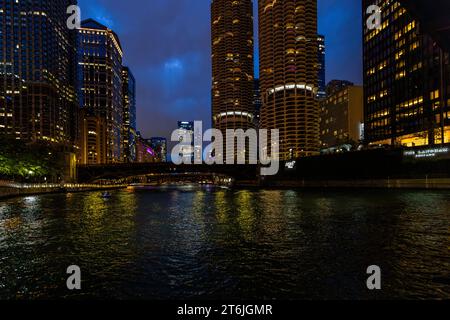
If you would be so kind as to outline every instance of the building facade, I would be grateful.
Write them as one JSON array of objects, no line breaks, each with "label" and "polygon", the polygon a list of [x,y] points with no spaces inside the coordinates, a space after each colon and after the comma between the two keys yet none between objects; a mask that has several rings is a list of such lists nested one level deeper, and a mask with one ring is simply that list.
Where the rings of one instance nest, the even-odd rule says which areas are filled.
[{"label": "building facade", "polygon": [[326,92],[327,96],[331,96],[336,94],[336,93],[341,91],[350,86],[354,86],[354,83],[346,80],[331,80],[326,87]]},{"label": "building facade", "polygon": [[[444,54],[430,36],[423,32],[419,22],[398,1],[378,0],[363,0],[364,9],[371,5],[377,5],[381,8],[382,18],[380,27],[372,30],[364,26],[364,81],[365,89],[364,93],[365,111],[365,138],[367,143],[387,145],[416,146],[432,145],[450,142],[450,111],[448,107],[450,100],[448,81],[450,77],[449,59],[448,54]],[[364,20],[368,17],[364,11]]]},{"label": "building facade", "polygon": [[32,1],[0,0],[0,134],[6,134],[19,140],[30,141],[43,141],[73,147],[76,136],[77,118],[76,114],[77,110],[74,79],[75,38],[76,32],[68,29],[66,23],[68,16],[66,12],[68,6],[76,4],[76,1],[62,0]]},{"label": "building facade", "polygon": [[138,131],[136,141],[136,162],[139,163],[152,163],[157,162],[155,153],[151,147],[151,146],[148,140],[143,138]]},{"label": "building facade", "polygon": [[[222,131],[225,138],[227,129],[242,129],[246,130],[254,127],[254,106],[253,102],[254,80],[254,42],[253,19],[253,0],[234,1],[224,0],[213,0],[211,4],[212,26],[212,100],[213,127]],[[244,150],[234,150],[234,152],[247,152]],[[227,155],[223,155],[225,161]]]},{"label": "building facade", "polygon": [[[122,62],[123,53],[118,36],[113,31],[94,20],[90,19],[82,22],[78,35],[77,56],[77,93],[85,123],[94,124],[100,117],[106,126],[106,141],[102,141],[101,145],[106,145],[106,155],[96,154],[95,150],[104,150],[97,145],[89,143],[99,139],[87,139],[88,143],[85,153],[88,154],[87,164],[110,163],[118,163],[123,161],[123,95]],[[97,127],[84,127],[83,135],[98,136]],[[83,158],[81,163],[85,163]]]},{"label": "building facade", "polygon": [[345,144],[356,145],[360,143],[363,138],[364,118],[363,87],[359,86],[350,85],[341,87],[337,90],[329,90],[330,94],[327,98],[321,101],[321,137],[322,149],[330,148]]},{"label": "building facade", "polygon": [[280,160],[288,160],[299,157],[319,154],[320,140],[319,108],[317,99],[318,85],[317,5],[317,0],[296,1],[292,0],[277,1],[269,0],[259,0],[259,31],[260,75],[261,90],[263,105],[261,112],[261,126],[265,129],[278,129],[280,133]]},{"label": "building facade", "polygon": [[318,67],[319,71],[318,76],[318,92],[317,96],[319,100],[325,99],[327,95],[326,92],[326,51],[325,36],[321,35],[318,35],[318,59],[319,63]]},{"label": "building facade", "polygon": [[162,137],[152,137],[149,142],[151,147],[155,154],[156,160],[158,162],[167,162],[167,139]]},{"label": "building facade", "polygon": [[105,118],[99,115],[92,114],[88,115],[85,114],[86,109],[80,109],[80,115],[79,128],[80,136],[78,141],[79,149],[78,162],[82,164],[103,164],[107,163],[107,123]]},{"label": "building facade", "polygon": [[123,89],[123,152],[124,162],[136,162],[136,129],[137,131],[136,122],[136,82],[134,77],[131,71],[128,67],[123,67],[122,73]]}]

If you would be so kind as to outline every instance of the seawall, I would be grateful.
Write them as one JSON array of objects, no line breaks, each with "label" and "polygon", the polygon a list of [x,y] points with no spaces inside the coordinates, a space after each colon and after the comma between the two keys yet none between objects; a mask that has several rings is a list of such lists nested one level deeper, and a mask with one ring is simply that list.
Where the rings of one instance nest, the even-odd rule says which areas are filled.
[{"label": "seawall", "polygon": [[97,191],[118,189],[122,189],[127,187],[127,185],[104,185],[82,184],[64,184],[60,185],[50,184],[28,184],[6,183],[2,183],[0,186],[0,199],[4,199],[8,198],[26,196],[46,194],[65,193],[70,193],[92,191]]},{"label": "seawall", "polygon": [[295,181],[291,180],[283,181],[272,181],[269,183],[262,184],[262,187],[275,188],[303,188],[307,189],[318,188],[334,188],[338,189],[347,188],[353,188],[394,189],[419,189],[428,190],[426,189],[435,190],[450,190],[450,179],[447,178],[443,179],[425,179],[381,179],[347,180],[305,180]]}]

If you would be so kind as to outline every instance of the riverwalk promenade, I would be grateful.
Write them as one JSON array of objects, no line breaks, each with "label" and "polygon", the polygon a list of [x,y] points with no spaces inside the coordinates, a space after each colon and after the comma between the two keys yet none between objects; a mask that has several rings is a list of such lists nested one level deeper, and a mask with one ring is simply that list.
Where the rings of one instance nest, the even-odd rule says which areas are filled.
[{"label": "riverwalk promenade", "polygon": [[56,183],[19,183],[8,181],[0,180],[0,199],[19,196],[36,195],[42,194],[61,193],[69,193],[89,191],[93,191],[108,190],[126,188],[128,185],[110,185],[88,184],[66,183],[54,184]]}]

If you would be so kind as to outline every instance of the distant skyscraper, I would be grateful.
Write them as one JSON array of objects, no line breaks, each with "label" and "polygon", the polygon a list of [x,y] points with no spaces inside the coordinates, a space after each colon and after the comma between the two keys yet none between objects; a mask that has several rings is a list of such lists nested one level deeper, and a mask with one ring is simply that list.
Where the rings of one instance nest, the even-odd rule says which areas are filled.
[{"label": "distant skyscraper", "polygon": [[150,140],[150,144],[153,151],[155,152],[157,161],[160,162],[167,162],[167,139],[162,137],[152,137]]},{"label": "distant skyscraper", "polygon": [[20,1],[14,0],[0,0],[0,134],[5,134],[17,139],[28,141],[44,141],[72,146],[76,135],[76,103],[74,79],[75,31],[70,31],[66,25],[67,17],[67,7],[76,3],[76,1],[62,0]]},{"label": "distant skyscraper", "polygon": [[182,130],[184,130],[188,132],[192,132],[193,135],[194,131],[194,122],[192,121],[179,121],[178,124],[178,128]]},{"label": "distant skyscraper", "polygon": [[[179,121],[178,124],[178,128],[181,132],[182,137],[183,136],[188,136],[191,141],[190,145],[187,145],[182,148],[182,152],[185,162],[189,162],[187,161],[193,162],[195,153],[194,152],[194,129],[195,129],[193,121]],[[183,142],[183,138],[181,138],[179,142]]]},{"label": "distant skyscraper", "polygon": [[[82,163],[114,163],[123,161],[122,141],[123,125],[123,103],[122,58],[123,54],[118,36],[112,30],[92,19],[88,19],[82,22],[78,38],[78,66],[77,70],[78,82],[78,97],[85,118],[99,119],[106,124],[106,141],[101,141],[101,144],[106,146],[106,155],[99,154],[94,150],[102,150],[96,145],[90,144],[96,139],[85,139],[88,143],[83,151]],[[94,127],[85,127],[83,135],[92,136],[98,135]],[[94,121],[84,121],[88,124]]]},{"label": "distant skyscraper", "polygon": [[317,0],[305,0],[301,1],[291,0],[276,1],[270,0],[259,0],[259,20],[260,76],[263,105],[261,113],[261,127],[265,129],[280,129],[280,159],[286,160],[298,157],[318,154],[320,145],[319,134],[320,129],[319,118],[319,108],[316,96],[318,91],[318,73],[317,14]]},{"label": "distant skyscraper", "polygon": [[134,77],[131,71],[128,67],[123,67],[122,73],[123,89],[123,154],[125,162],[132,162],[136,161],[136,91],[136,82]]},{"label": "distant skyscraper", "polygon": [[318,79],[319,83],[318,86],[319,90],[317,96],[320,100],[326,98],[326,51],[325,36],[319,34],[318,39],[318,47],[319,53],[318,57],[319,61],[319,68]]},{"label": "distant skyscraper", "polygon": [[[254,79],[254,63],[253,10],[253,0],[234,1],[226,0],[213,0],[211,4],[212,20],[212,66],[213,70],[212,91],[213,127],[222,131],[224,135],[226,129],[247,129],[254,127],[254,108],[253,101]],[[245,150],[236,151],[244,153]],[[226,154],[223,159],[226,160]]]},{"label": "distant skyscraper", "polygon": [[[450,101],[450,91],[448,85],[450,77],[449,56],[441,52],[436,42],[421,25],[399,1],[383,1],[381,28],[370,30],[364,25],[364,91],[365,113],[365,139],[367,143],[413,146],[433,145],[443,143],[450,143],[450,115],[448,108]],[[374,4],[380,5],[382,1],[374,0],[363,0],[363,9]],[[450,22],[447,18],[447,27],[442,26],[440,30],[450,29]],[[404,1],[409,5],[415,7],[416,1]],[[429,6],[429,11],[433,13],[434,0]],[[364,9],[363,15],[365,21],[367,17]],[[446,22],[442,20],[435,23]]]},{"label": "distant skyscraper", "polygon": [[260,113],[262,105],[261,94],[260,83],[259,79],[255,79],[254,84],[254,101],[253,99],[254,105],[254,122],[255,128],[259,128],[260,126]]}]

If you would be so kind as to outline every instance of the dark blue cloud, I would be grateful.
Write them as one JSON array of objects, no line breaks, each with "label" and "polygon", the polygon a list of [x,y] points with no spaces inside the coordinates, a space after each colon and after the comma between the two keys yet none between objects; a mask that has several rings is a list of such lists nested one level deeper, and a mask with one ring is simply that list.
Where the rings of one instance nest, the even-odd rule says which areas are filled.
[{"label": "dark blue cloud", "polygon": [[362,16],[361,1],[351,0],[319,0],[318,4],[319,22],[319,33],[326,35],[326,42],[327,50],[326,54],[327,80],[339,79],[352,81],[358,84],[362,84]]},{"label": "dark blue cloud", "polygon": [[[132,70],[137,80],[137,88],[138,126],[145,137],[156,136],[170,136],[170,132],[176,127],[178,120],[203,120],[209,126],[211,117],[210,110],[211,106],[210,89],[211,84],[210,47],[210,0],[128,0],[79,0],[84,19],[93,18],[108,26],[119,34],[125,54],[124,61]],[[319,31],[327,36],[327,76],[329,80],[337,78],[361,82],[361,42],[360,1],[350,0],[319,0]]]}]

